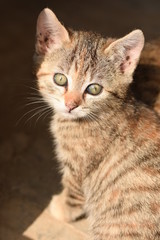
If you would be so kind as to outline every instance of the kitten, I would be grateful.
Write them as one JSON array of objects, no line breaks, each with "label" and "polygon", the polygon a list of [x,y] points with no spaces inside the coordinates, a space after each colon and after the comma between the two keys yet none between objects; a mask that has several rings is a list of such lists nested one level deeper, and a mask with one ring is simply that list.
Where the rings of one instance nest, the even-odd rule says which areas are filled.
[{"label": "kitten", "polygon": [[[148,107],[135,99],[133,91],[138,89],[136,81],[132,85],[133,74],[138,62],[144,43],[144,37],[141,30],[136,30],[120,39],[103,38],[96,33],[67,30],[62,25],[51,10],[45,8],[39,15],[37,23],[37,35],[35,59],[39,90],[42,95],[55,112],[51,125],[51,130],[55,138],[57,155],[63,175],[62,181],[64,188],[61,194],[54,197],[51,203],[51,211],[56,218],[66,221],[73,221],[86,213],[89,221],[90,238],[96,240],[124,240],[131,239],[156,240],[160,239],[160,120],[157,113],[150,109],[156,102],[156,97],[153,102],[147,94],[143,96],[141,88],[137,97],[147,103]],[[135,77],[140,76],[137,71]]]}]

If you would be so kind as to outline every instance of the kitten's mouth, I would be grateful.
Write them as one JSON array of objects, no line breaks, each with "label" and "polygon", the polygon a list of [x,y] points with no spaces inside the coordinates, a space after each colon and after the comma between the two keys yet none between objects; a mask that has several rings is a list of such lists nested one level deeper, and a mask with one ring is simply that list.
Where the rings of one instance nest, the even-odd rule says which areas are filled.
[{"label": "kitten's mouth", "polygon": [[66,119],[74,120],[83,118],[87,115],[83,112],[81,112],[74,110],[68,111],[70,110],[65,110],[60,112],[59,112],[61,116],[65,118]]},{"label": "kitten's mouth", "polygon": [[78,118],[77,114],[76,114],[72,111],[66,111],[62,112],[62,115],[66,118],[73,119],[77,119]]}]

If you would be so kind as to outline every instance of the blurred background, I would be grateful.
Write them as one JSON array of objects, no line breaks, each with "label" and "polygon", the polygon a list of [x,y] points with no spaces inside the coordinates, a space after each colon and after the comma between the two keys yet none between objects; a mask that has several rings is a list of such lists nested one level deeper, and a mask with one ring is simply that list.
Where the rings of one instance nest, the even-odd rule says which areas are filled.
[{"label": "blurred background", "polygon": [[52,195],[60,191],[60,177],[58,174],[58,167],[54,157],[54,150],[52,147],[52,138],[48,130],[50,115],[40,115],[41,106],[31,103],[36,93],[36,80],[32,73],[35,35],[36,23],[37,16],[44,7],[48,7],[52,9],[63,24],[68,27],[78,30],[90,30],[98,32],[105,36],[119,37],[124,35],[136,28],[142,29],[145,35],[147,41],[154,39],[160,36],[160,0],[154,0],[75,0],[52,0],[24,1],[16,0],[12,1],[6,0],[0,0],[0,69],[0,156],[0,240],[28,239],[21,236],[25,230],[41,213],[50,201]]}]

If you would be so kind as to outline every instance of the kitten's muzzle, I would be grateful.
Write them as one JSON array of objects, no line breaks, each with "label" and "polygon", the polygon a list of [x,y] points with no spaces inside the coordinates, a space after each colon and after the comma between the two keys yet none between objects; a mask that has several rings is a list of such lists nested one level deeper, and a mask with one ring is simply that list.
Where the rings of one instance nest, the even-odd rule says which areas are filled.
[{"label": "kitten's muzzle", "polygon": [[69,113],[74,109],[78,107],[79,105],[75,102],[69,102],[65,103],[65,104],[67,108]]},{"label": "kitten's muzzle", "polygon": [[74,109],[78,107],[81,103],[82,99],[81,101],[81,97],[79,93],[77,92],[69,92],[65,94],[65,105],[67,108],[69,113]]}]

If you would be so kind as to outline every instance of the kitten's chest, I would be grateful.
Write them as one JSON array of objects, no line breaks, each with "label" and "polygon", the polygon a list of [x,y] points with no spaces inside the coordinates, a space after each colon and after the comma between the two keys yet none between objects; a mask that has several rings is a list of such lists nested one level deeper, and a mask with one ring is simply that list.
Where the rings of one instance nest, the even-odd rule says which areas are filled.
[{"label": "kitten's chest", "polygon": [[57,151],[58,159],[63,162],[67,162],[73,166],[78,172],[83,165],[83,169],[88,168],[91,162],[98,163],[103,157],[104,159],[105,151],[104,146],[105,146],[104,142],[106,141],[106,136],[105,131],[100,130],[100,128],[95,126],[91,126],[86,124],[62,122],[62,123],[59,122],[57,123],[54,121],[51,128],[55,138]]}]

